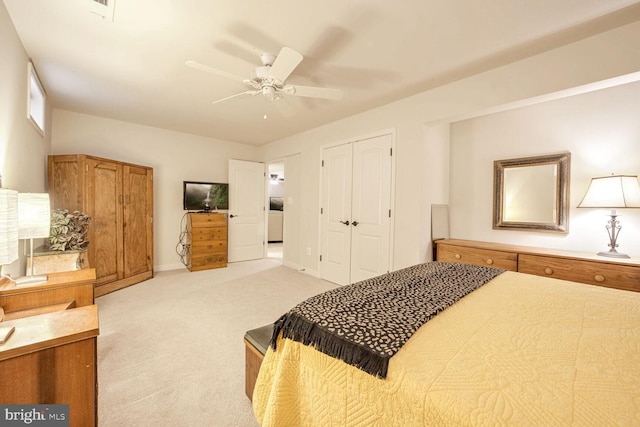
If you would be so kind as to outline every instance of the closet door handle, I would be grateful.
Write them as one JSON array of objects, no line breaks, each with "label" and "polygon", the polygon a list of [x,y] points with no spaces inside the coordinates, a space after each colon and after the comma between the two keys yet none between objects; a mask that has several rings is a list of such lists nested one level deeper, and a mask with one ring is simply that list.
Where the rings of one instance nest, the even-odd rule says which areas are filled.
[{"label": "closet door handle", "polygon": [[359,224],[358,221],[353,221],[352,224],[354,227],[358,225]]},{"label": "closet door handle", "polygon": [[349,226],[350,224],[351,223],[347,220],[348,221],[340,221],[340,223],[345,224],[343,225]]}]

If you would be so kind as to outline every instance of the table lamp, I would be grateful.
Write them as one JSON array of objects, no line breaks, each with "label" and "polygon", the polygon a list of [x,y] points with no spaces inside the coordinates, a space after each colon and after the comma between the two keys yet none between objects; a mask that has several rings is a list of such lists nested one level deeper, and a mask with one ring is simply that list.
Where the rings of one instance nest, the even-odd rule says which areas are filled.
[{"label": "table lamp", "polygon": [[618,246],[616,242],[621,228],[620,223],[617,219],[616,208],[640,208],[640,184],[636,175],[612,175],[610,176],[592,178],[586,193],[578,206],[580,208],[611,208],[610,219],[606,226],[609,236],[610,243],[609,244],[610,250],[599,252],[598,255],[603,256],[621,258],[629,258],[629,256],[616,250]]},{"label": "table lamp", "polygon": [[16,279],[16,285],[46,281],[47,275],[39,275],[37,276],[33,274],[33,238],[48,238],[50,234],[50,205],[48,193],[18,193],[18,239],[29,239],[30,243],[30,248],[31,266],[28,275]]},{"label": "table lamp", "polygon": [[[5,280],[1,273],[2,266],[9,264],[18,259],[18,232],[17,213],[18,195],[17,191],[3,188],[0,188],[0,283],[4,283]],[[0,306],[0,344],[3,344],[11,335],[15,329],[13,326],[7,327],[1,325],[4,315],[4,310]]]},{"label": "table lamp", "polygon": [[0,188],[0,267],[11,263],[18,259],[18,223],[17,217],[18,195],[17,191],[4,188]]}]

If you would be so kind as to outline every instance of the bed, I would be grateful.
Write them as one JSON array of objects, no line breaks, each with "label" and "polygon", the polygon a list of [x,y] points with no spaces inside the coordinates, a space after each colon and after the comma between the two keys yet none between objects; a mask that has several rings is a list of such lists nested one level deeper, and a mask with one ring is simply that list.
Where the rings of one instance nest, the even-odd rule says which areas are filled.
[{"label": "bed", "polygon": [[[253,394],[254,413],[261,426],[350,426],[513,425],[552,426],[563,425],[640,425],[640,293],[595,286],[509,271],[500,270],[499,274],[464,295],[417,328],[390,358],[384,375],[322,351],[317,343],[280,330],[265,355]],[[435,262],[429,265],[451,264]]]}]

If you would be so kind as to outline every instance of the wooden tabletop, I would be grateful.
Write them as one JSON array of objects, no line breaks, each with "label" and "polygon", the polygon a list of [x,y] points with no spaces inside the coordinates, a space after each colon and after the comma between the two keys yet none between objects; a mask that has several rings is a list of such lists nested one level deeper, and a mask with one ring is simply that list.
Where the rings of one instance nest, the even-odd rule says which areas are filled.
[{"label": "wooden tabletop", "polygon": [[6,295],[21,293],[27,291],[42,290],[53,287],[68,286],[74,286],[78,283],[82,282],[95,281],[96,275],[94,267],[88,269],[51,273],[47,274],[47,280],[43,282],[31,283],[21,285],[17,285],[6,277],[0,278],[0,295]]},{"label": "wooden tabletop", "polygon": [[15,330],[6,343],[0,345],[0,361],[25,354],[97,336],[99,332],[98,311],[96,304],[86,306],[2,322],[2,326],[14,326]]}]

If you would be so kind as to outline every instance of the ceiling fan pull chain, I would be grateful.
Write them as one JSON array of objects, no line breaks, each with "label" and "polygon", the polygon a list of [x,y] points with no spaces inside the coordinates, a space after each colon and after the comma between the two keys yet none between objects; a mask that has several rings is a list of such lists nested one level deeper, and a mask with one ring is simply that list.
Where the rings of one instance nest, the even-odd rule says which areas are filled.
[{"label": "ceiling fan pull chain", "polygon": [[267,118],[267,108],[266,97],[263,96],[264,114],[263,119],[266,120]]}]

